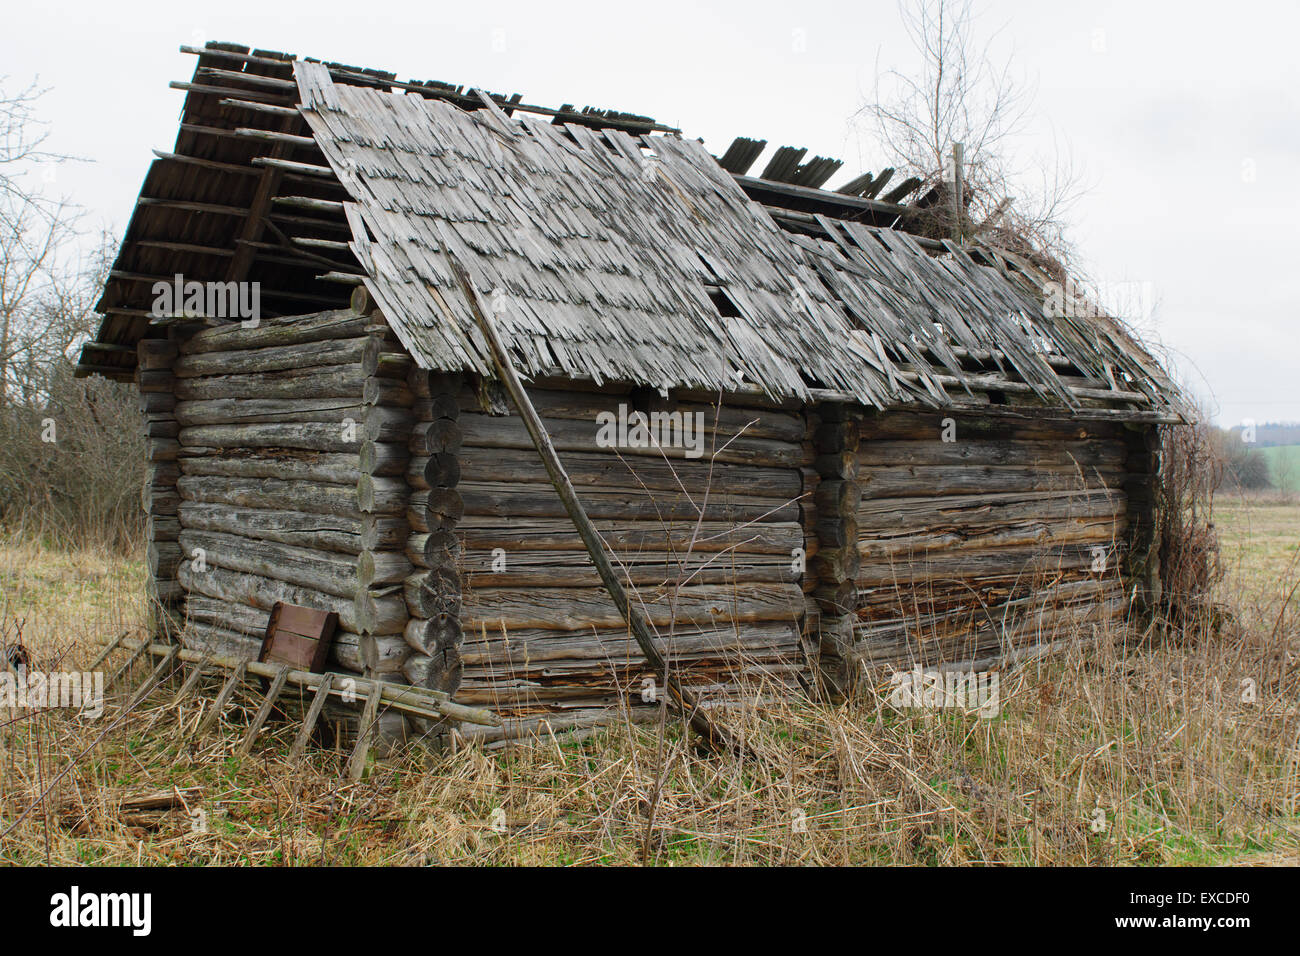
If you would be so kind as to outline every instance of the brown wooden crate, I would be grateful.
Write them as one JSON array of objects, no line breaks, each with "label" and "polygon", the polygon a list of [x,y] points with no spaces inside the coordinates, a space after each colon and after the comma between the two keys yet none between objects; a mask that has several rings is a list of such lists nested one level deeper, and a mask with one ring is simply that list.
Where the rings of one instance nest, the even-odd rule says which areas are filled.
[{"label": "brown wooden crate", "polygon": [[271,613],[259,657],[261,662],[284,663],[314,672],[323,671],[338,620],[337,613],[276,602]]}]

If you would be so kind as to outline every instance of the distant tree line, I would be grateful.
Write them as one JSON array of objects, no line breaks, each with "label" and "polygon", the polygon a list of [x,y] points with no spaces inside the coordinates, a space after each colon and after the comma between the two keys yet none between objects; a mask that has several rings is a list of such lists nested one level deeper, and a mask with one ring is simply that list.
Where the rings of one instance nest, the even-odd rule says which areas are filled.
[{"label": "distant tree line", "polygon": [[1229,430],[1234,433],[1240,438],[1249,428],[1253,433],[1254,438],[1253,443],[1261,447],[1285,446],[1300,445],[1300,423],[1294,422],[1284,423],[1266,423],[1249,426],[1241,425],[1235,426]]}]

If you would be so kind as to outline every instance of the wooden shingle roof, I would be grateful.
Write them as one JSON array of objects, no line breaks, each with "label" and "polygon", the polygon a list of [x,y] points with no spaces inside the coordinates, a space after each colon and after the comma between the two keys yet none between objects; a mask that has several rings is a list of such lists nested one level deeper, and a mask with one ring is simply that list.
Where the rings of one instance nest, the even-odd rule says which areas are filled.
[{"label": "wooden shingle roof", "polygon": [[211,44],[200,55],[176,149],[155,162],[100,307],[107,313],[98,341],[87,346],[82,370],[130,375],[127,346],[155,331],[146,293],[152,277],[262,281],[264,302],[282,315],[336,306],[354,283],[364,283],[413,357],[424,368],[490,373],[487,351],[447,265],[447,251],[465,264],[524,375],[728,391],[757,390],[776,398],[835,398],[876,406],[1032,403],[1099,418],[1102,411],[1150,420],[1179,420],[1183,401],[1157,362],[1119,323],[1104,317],[1051,315],[1044,310],[1041,274],[1008,252],[911,237],[897,205],[783,182],[768,183],[726,169],[699,144],[636,114],[544,109],[446,84],[397,83],[392,75]]}]

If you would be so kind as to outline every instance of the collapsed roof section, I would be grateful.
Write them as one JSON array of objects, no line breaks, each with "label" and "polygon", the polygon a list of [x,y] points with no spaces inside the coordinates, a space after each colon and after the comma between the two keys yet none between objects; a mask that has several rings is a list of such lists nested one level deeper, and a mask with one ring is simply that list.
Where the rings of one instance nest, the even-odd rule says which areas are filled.
[{"label": "collapsed roof section", "polygon": [[392,75],[211,43],[202,50],[187,97],[176,147],[152,165],[99,308],[106,314],[96,343],[88,343],[78,372],[130,377],[135,343],[174,318],[151,315],[152,284],[173,279],[260,282],[265,314],[292,314],[343,305],[354,285],[364,283],[418,363],[427,368],[489,370],[487,351],[447,267],[446,252],[457,255],[497,312],[499,327],[522,373],[532,375],[728,391],[757,389],[775,398],[838,398],[875,406],[1041,404],[1095,417],[1105,411],[1148,420],[1178,420],[1182,400],[1157,363],[1119,324],[1104,318],[1047,315],[1034,267],[1006,253],[908,235],[906,208],[874,198],[888,177],[857,177],[848,193],[820,190],[834,161],[778,155],[769,166],[777,181],[743,175],[758,152],[734,144],[720,163],[699,144],[643,116],[595,110],[549,109],[441,83],[398,83]]}]

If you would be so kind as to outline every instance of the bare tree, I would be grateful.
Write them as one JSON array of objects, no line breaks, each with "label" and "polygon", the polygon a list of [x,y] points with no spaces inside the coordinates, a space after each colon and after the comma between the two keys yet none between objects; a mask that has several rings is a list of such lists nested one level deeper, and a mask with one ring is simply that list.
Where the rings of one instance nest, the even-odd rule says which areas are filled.
[{"label": "bare tree", "polygon": [[[1012,156],[1015,140],[1026,128],[1034,89],[1015,73],[1011,59],[996,63],[988,52],[995,37],[981,38],[976,32],[976,17],[970,0],[900,0],[900,15],[920,64],[913,72],[894,68],[878,73],[874,98],[856,114],[901,171],[922,181],[922,194],[934,188],[942,199],[928,210],[936,232],[949,233],[957,225],[964,236],[983,234],[1014,248],[1064,261],[1070,251],[1062,230],[1066,212],[1080,193],[1079,178],[1070,163],[1057,159],[1017,165]],[[953,144],[963,144],[963,212],[956,214],[952,198]]]},{"label": "bare tree", "polygon": [[39,176],[34,184],[29,177],[37,163],[57,163],[65,159],[43,148],[48,131],[36,118],[35,105],[42,91],[33,84],[10,96],[0,83],[0,524],[6,528],[121,545],[130,545],[140,526],[137,497],[141,467],[139,418],[129,387],[97,378],[79,380],[74,377],[73,352],[96,328],[100,318],[92,311],[113,256],[114,245],[105,238],[88,255],[79,252],[78,210],[65,200],[45,194]]}]

